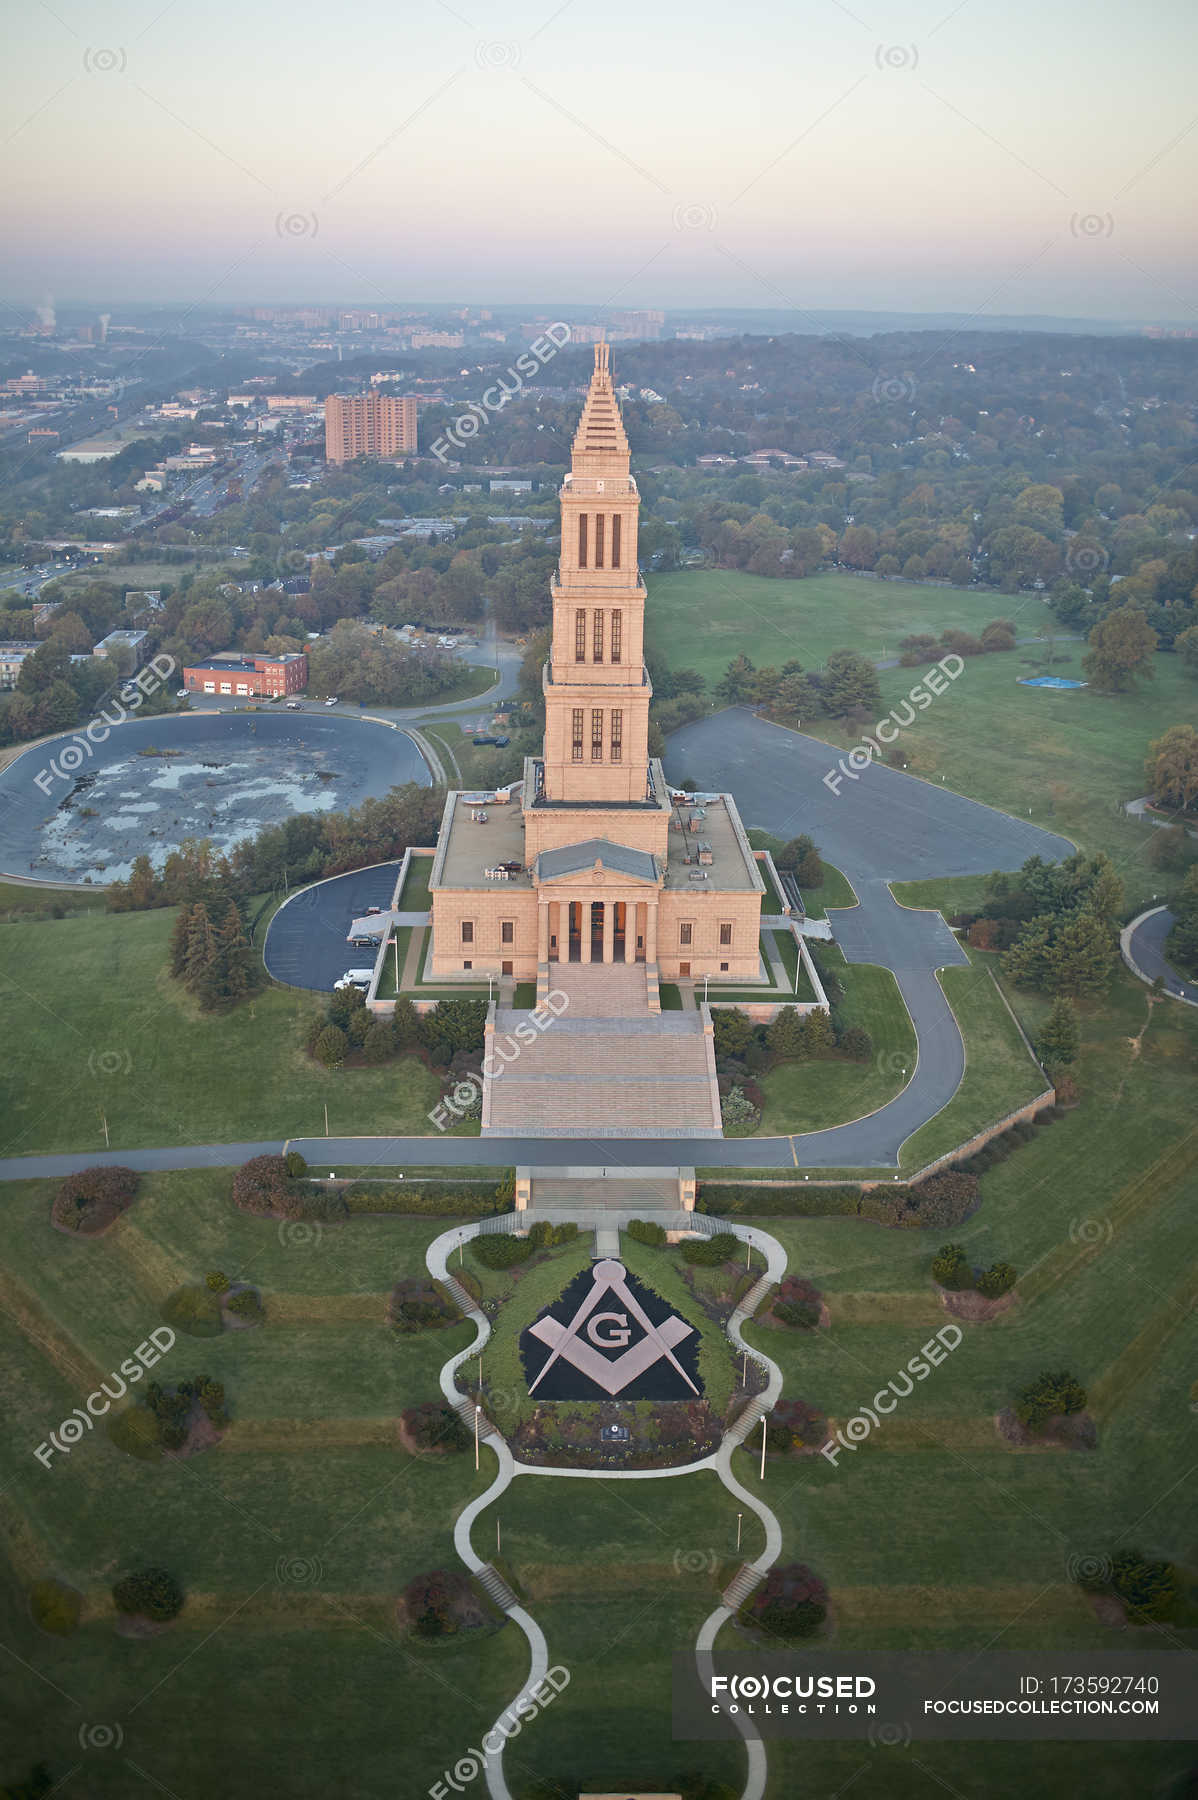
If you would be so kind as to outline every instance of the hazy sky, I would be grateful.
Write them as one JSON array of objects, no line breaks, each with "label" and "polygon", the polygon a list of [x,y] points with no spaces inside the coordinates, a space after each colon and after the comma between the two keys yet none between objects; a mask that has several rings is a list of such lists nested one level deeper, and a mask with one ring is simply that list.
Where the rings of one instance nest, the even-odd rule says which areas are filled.
[{"label": "hazy sky", "polygon": [[779,307],[909,309],[1193,319],[1197,290],[1192,223],[1198,141],[1198,7],[1185,0],[745,0],[745,4],[559,0],[421,0],[421,4],[188,0],[8,0],[0,104],[5,292],[13,297],[211,301],[334,299],[380,305],[435,299]]}]

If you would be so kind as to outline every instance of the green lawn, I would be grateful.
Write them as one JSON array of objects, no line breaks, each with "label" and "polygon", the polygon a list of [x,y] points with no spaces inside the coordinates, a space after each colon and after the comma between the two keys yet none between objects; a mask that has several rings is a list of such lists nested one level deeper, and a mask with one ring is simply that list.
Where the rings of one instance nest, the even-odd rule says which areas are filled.
[{"label": "green lawn", "polygon": [[997,972],[997,958],[970,950],[971,967],[952,966],[940,971],[940,982],[961,1028],[966,1048],[966,1071],[956,1094],[943,1110],[905,1142],[900,1158],[903,1168],[917,1168],[952,1149],[989,1124],[1038,1096],[1048,1084],[1028,1051],[992,977],[991,968]]},{"label": "green lawn", "polygon": [[873,1055],[863,1063],[840,1060],[781,1063],[760,1081],[766,1100],[759,1135],[767,1136],[811,1131],[846,1122],[876,1110],[901,1090],[915,1065],[915,1037],[911,1022],[892,972],[870,965],[841,965],[836,969],[845,989],[845,1000],[838,1012],[844,1023],[862,1025],[873,1037]]},{"label": "green lawn", "polygon": [[394,999],[402,989],[403,974],[413,928],[409,926],[397,926],[392,934],[376,996],[381,999]]},{"label": "green lawn", "polygon": [[[464,731],[458,723],[434,718],[421,727],[431,740],[443,750],[448,749],[460,772],[460,785],[467,789],[492,789],[520,778],[522,767],[522,755],[514,742],[505,748],[473,745],[474,730]],[[448,764],[452,778],[453,761]]]},{"label": "green lawn", "polygon": [[[808,668],[819,666],[833,650],[849,646],[876,660],[898,654],[898,641],[908,634],[929,632],[938,635],[949,626],[977,633],[992,619],[1011,616],[1021,602],[1003,595],[944,587],[865,580],[841,574],[818,574],[802,580],[774,580],[737,571],[702,570],[649,575],[646,614],[646,647],[671,667],[698,669],[712,691],[731,660],[743,652],[759,667],[778,667],[795,658]],[[1045,611],[1037,604],[1034,615],[1029,607],[1019,625],[1029,631],[1039,628]]]},{"label": "green lawn", "polygon": [[[1153,676],[1136,694],[1104,695],[1088,689],[1057,691],[1018,686],[1017,677],[1032,673],[1033,646],[1011,653],[970,659],[959,677],[902,738],[912,772],[975,798],[1068,838],[1091,852],[1103,850],[1113,859],[1125,883],[1130,903],[1147,903],[1168,884],[1145,858],[1156,828],[1125,816],[1121,804],[1146,792],[1144,765],[1150,743],[1175,722],[1198,726],[1198,682],[1186,674],[1176,656],[1156,655]],[[880,673],[884,709],[894,705],[907,693],[919,671],[891,670]],[[969,878],[947,890],[956,906],[967,907],[980,896],[980,883]],[[1082,646],[1065,644],[1066,660],[1053,664],[1053,673],[1079,678]],[[811,723],[815,734],[846,748],[856,741],[824,720]],[[901,884],[895,892],[907,904],[917,903],[927,884]]]},{"label": "green lawn", "polygon": [[5,962],[0,988],[12,1019],[20,1019],[20,1055],[7,1059],[0,1086],[7,1155],[104,1148],[104,1119],[114,1146],[220,1142],[321,1134],[326,1103],[332,1133],[424,1132],[441,1087],[435,1075],[413,1058],[371,1068],[326,1071],[308,1057],[304,1047],[311,1022],[324,1008],[318,996],[272,987],[227,1015],[203,1015],[165,969],[173,911],[119,915],[95,915],[4,926]]},{"label": "green lawn", "polygon": [[839,869],[826,862],[822,865],[824,869],[824,880],[819,886],[801,889],[808,917],[812,919],[823,919],[830,909],[854,907],[858,903],[857,896],[849,881]]},{"label": "green lawn", "polygon": [[429,885],[434,857],[413,855],[410,860],[408,872],[398,904],[397,910],[418,912],[431,910],[431,897]]}]

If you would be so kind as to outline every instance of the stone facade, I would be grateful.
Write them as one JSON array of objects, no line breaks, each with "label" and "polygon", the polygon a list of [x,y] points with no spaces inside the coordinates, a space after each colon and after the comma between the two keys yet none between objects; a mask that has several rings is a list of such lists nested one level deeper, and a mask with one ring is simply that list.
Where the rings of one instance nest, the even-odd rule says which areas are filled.
[{"label": "stone facade", "polygon": [[641,963],[651,978],[711,977],[739,983],[758,981],[761,877],[730,795],[705,796],[701,805],[670,791],[660,763],[648,758],[650,684],[644,662],[644,589],[637,557],[639,494],[630,469],[630,451],[612,384],[608,345],[598,344],[592,379],[573,444],[572,467],[561,488],[562,550],[552,587],[553,631],[543,678],[546,718],[543,756],[527,759],[517,805],[495,795],[450,795],[442,825],[432,877],[434,976],[451,979],[490,974],[545,980],[554,962]]}]

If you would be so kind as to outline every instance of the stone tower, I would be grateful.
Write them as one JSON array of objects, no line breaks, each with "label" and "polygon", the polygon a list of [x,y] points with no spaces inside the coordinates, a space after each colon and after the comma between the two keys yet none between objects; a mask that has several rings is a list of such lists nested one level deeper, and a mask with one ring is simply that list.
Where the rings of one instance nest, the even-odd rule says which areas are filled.
[{"label": "stone tower", "polygon": [[644,803],[649,785],[648,712],[652,692],[644,664],[643,633],[646,590],[640,579],[637,556],[639,494],[630,470],[630,451],[611,380],[609,345],[595,345],[595,367],[572,448],[572,467],[561,488],[561,555],[552,590],[552,645],[543,680],[546,705],[544,753],[544,797],[550,803]]}]

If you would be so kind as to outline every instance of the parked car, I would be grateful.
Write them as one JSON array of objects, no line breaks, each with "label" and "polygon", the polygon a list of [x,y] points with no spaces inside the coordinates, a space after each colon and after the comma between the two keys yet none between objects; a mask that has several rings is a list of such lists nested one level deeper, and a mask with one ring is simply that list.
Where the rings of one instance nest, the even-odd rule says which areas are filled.
[{"label": "parked car", "polygon": [[495,747],[507,747],[510,743],[510,737],[503,735],[497,735],[491,740]]},{"label": "parked car", "polygon": [[301,703],[294,700],[290,700],[285,702],[286,709],[291,710],[302,710]]},{"label": "parked car", "polygon": [[176,696],[179,699],[183,699],[188,697],[188,692],[187,688],[178,689]]},{"label": "parked car", "polygon": [[351,947],[368,948],[377,948],[377,940],[367,936],[350,936],[347,941]]},{"label": "parked car", "polygon": [[339,697],[333,696],[325,700],[324,705],[327,707],[332,707],[338,704]]},{"label": "parked car", "polygon": [[494,736],[487,734],[480,734],[473,737],[472,741],[475,746],[493,746],[498,744],[499,740]]}]

